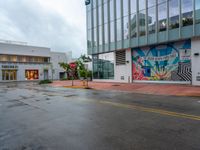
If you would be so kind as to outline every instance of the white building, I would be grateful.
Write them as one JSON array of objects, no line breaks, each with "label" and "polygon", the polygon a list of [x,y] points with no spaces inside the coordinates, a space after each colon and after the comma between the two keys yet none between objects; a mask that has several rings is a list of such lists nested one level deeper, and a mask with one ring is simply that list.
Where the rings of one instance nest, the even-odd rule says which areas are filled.
[{"label": "white building", "polygon": [[57,80],[65,77],[65,74],[63,69],[59,67],[59,62],[68,62],[67,57],[68,56],[64,53],[55,52],[51,52],[50,48],[31,46],[29,46],[23,43],[9,42],[11,41],[8,42],[0,43],[0,82],[15,81],[22,81],[35,80],[35,81],[39,80],[50,79]]}]

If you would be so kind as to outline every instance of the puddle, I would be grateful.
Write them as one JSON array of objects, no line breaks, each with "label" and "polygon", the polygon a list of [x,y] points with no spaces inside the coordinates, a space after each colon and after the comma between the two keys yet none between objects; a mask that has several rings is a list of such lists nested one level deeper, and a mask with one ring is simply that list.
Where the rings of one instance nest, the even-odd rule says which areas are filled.
[{"label": "puddle", "polygon": [[9,105],[8,104],[7,108],[11,108],[24,106],[28,106],[28,104],[22,103],[20,102],[15,104]]},{"label": "puddle", "polygon": [[63,97],[74,97],[78,95],[76,95],[66,95]]}]

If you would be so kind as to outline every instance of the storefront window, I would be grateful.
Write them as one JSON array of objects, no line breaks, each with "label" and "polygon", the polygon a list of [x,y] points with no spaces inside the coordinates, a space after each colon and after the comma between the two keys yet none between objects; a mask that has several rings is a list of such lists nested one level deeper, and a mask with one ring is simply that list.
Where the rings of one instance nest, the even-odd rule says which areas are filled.
[{"label": "storefront window", "polygon": [[193,23],[193,4],[192,0],[182,0],[182,25],[185,26],[192,25]]},{"label": "storefront window", "polygon": [[177,0],[169,0],[169,28],[172,29],[179,28],[179,1]]},{"label": "storefront window", "polygon": [[35,80],[39,79],[39,71],[37,70],[25,70],[25,76],[26,80]]},{"label": "storefront window", "polygon": [[2,80],[8,80],[6,81],[11,80],[12,81],[13,80],[17,80],[17,70],[2,70]]},{"label": "storefront window", "polygon": [[107,23],[108,21],[108,3],[104,3],[104,23]]},{"label": "storefront window", "polygon": [[102,54],[93,56],[93,75],[94,79],[114,79],[114,53],[105,53],[107,54]]}]

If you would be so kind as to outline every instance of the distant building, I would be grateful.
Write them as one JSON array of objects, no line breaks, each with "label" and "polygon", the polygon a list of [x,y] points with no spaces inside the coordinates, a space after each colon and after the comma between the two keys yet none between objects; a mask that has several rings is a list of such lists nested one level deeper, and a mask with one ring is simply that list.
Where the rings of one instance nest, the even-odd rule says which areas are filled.
[{"label": "distant building", "polygon": [[41,47],[33,46],[28,46],[27,44],[23,43],[7,41],[3,42],[4,41],[0,41],[0,82],[15,81],[35,81],[39,80],[50,79],[57,80],[65,77],[66,76],[64,70],[59,66],[59,62],[68,62],[67,57],[68,56],[64,53],[55,52],[51,52],[50,48]]}]

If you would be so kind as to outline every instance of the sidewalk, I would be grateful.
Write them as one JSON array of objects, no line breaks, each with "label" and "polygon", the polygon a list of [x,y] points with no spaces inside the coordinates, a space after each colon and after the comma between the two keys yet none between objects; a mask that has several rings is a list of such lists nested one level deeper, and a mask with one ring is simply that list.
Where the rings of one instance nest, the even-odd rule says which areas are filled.
[{"label": "sidewalk", "polygon": [[[161,95],[174,96],[189,96],[200,97],[200,87],[197,87],[189,85],[185,85],[169,84],[155,84],[137,83],[130,83],[132,84],[124,83],[114,83],[96,82],[89,82],[89,87],[93,89],[99,90],[103,90],[110,91],[108,90],[116,91],[120,91],[136,93],[145,94]],[[58,87],[71,86],[71,81],[54,81],[51,85],[55,87]],[[73,82],[75,86],[82,86],[82,82],[77,80]]]}]

